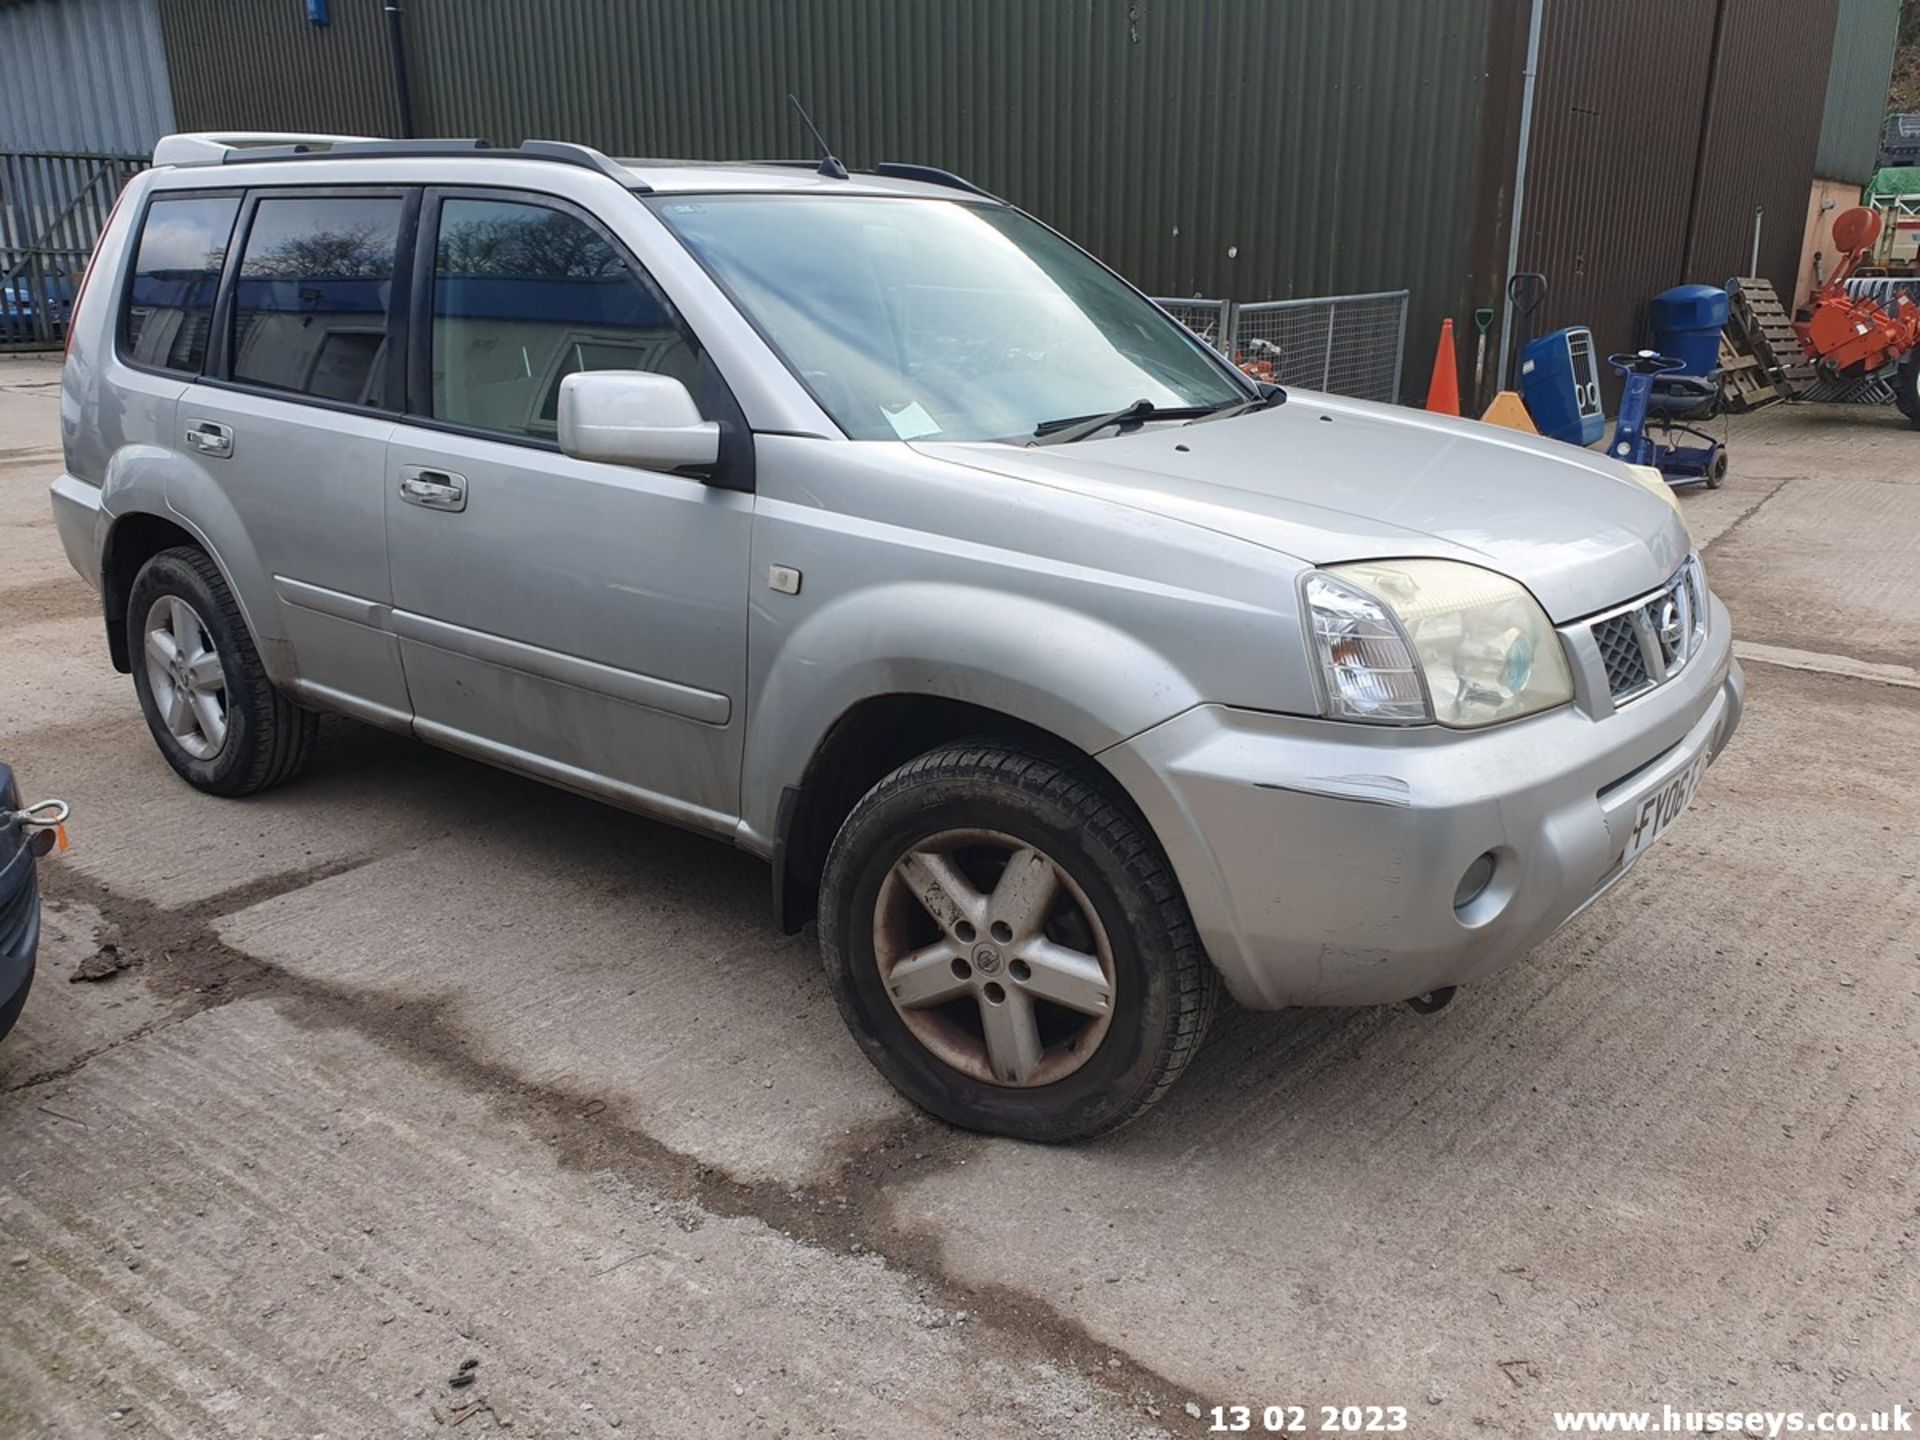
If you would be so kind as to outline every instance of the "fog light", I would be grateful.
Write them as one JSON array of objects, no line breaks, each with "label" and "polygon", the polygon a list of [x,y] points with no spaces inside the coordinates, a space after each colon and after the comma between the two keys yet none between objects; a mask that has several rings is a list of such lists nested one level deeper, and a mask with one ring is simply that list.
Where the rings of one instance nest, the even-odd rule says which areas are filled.
[{"label": "fog light", "polygon": [[1486,852],[1472,862],[1463,874],[1456,888],[1453,904],[1456,912],[1465,910],[1486,891],[1495,873],[1496,859],[1492,852]]}]

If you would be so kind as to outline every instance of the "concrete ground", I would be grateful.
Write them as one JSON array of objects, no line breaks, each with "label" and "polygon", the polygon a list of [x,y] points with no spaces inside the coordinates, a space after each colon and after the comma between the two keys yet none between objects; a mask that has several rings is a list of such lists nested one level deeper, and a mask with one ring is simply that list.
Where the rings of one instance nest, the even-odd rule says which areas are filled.
[{"label": "concrete ground", "polygon": [[359,726],[330,723],[321,760],[296,785],[241,803],[203,798],[174,779],[145,734],[129,681],[109,668],[93,595],[67,570],[44,498],[58,463],[55,367],[0,359],[0,749],[32,792],[74,802],[73,850],[44,866],[49,931],[38,988],[0,1056],[0,1436],[1137,1435],[1203,1433],[1213,1404],[1404,1404],[1412,1436],[1544,1435],[1555,1407],[1881,1408],[1920,1404],[1920,773],[1920,437],[1884,410],[1777,410],[1738,427],[1726,489],[1682,498],[1749,657],[1746,726],[1663,851],[1521,965],[1428,1019],[1405,1010],[1229,1015],[1165,1104],[1111,1140],[1052,1150],[950,1132],[901,1103],[843,1034],[811,946],[772,929],[763,867],[734,851]]}]

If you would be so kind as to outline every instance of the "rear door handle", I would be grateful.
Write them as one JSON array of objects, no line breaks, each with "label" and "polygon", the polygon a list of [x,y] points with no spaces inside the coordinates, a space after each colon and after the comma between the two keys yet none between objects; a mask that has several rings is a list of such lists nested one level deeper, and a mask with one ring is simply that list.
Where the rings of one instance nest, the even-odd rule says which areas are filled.
[{"label": "rear door handle", "polygon": [[201,455],[216,458],[229,457],[233,452],[233,431],[226,425],[204,420],[188,420],[185,434],[186,443]]},{"label": "rear door handle", "polygon": [[467,480],[463,475],[428,467],[406,467],[402,472],[399,488],[404,501],[425,508],[454,512],[464,511],[467,500]]}]

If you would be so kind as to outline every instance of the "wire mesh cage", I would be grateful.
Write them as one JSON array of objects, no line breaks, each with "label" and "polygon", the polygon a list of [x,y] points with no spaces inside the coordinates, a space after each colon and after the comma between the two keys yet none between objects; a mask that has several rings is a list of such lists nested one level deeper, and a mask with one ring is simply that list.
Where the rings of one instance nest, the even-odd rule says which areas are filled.
[{"label": "wire mesh cage", "polygon": [[1225,300],[1200,298],[1156,298],[1155,303],[1210,347],[1230,356],[1233,348],[1231,303]]},{"label": "wire mesh cage", "polygon": [[1399,398],[1410,292],[1402,291],[1249,303],[1234,307],[1232,358],[1251,374],[1285,385],[1389,403]]}]

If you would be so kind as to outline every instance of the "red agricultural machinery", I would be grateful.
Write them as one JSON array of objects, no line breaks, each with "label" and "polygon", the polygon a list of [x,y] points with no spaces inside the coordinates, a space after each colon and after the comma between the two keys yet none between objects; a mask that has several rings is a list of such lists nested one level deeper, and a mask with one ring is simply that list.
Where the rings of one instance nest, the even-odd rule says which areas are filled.
[{"label": "red agricultural machinery", "polygon": [[1827,379],[1868,379],[1890,374],[1900,409],[1916,426],[1920,426],[1920,307],[1910,295],[1890,287],[1884,302],[1848,295],[1847,282],[1874,248],[1883,227],[1879,212],[1856,207],[1839,216],[1832,227],[1835,244],[1844,253],[1829,279],[1813,293],[1806,308],[1795,317],[1794,326],[1810,359]]}]

